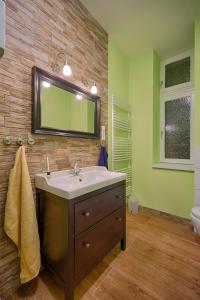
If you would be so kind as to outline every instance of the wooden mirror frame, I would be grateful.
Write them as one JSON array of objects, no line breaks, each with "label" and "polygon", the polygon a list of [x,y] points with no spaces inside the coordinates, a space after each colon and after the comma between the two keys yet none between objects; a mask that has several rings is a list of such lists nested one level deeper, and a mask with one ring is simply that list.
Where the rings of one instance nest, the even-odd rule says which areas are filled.
[{"label": "wooden mirror frame", "polygon": [[[95,139],[100,139],[100,97],[91,94],[87,92],[75,85],[71,83],[53,75],[37,67],[33,67],[32,70],[32,132],[35,134],[50,135],[54,135],[61,136],[82,138]],[[40,95],[40,91],[41,81],[47,81],[51,84],[58,87],[75,94],[77,93],[89,100],[94,102],[95,104],[94,130],[94,133],[90,133],[78,131],[58,129],[53,128],[49,127],[41,127],[41,110]]]}]

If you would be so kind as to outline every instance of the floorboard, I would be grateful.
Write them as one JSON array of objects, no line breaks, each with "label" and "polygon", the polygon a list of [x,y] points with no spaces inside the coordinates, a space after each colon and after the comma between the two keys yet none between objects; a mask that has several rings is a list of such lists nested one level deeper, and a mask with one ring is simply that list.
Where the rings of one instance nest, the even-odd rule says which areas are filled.
[{"label": "floorboard", "polygon": [[[200,238],[194,233],[191,225],[182,223],[176,220],[159,215],[154,215],[147,212],[141,212],[136,215],[127,214],[127,248],[125,252],[120,252],[119,245],[115,247],[89,275],[79,284],[75,290],[75,300],[200,300]],[[43,271],[37,279],[26,285],[21,287],[15,294],[6,300],[64,300],[64,295],[63,290],[54,282],[46,271]]]}]

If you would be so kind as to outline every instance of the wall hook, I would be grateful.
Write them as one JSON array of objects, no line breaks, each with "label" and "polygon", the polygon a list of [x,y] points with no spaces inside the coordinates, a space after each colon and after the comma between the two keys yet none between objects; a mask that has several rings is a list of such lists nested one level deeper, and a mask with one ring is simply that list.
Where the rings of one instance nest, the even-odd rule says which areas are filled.
[{"label": "wall hook", "polygon": [[5,136],[3,139],[4,144],[7,145],[11,145],[12,144],[12,140],[10,136]]},{"label": "wall hook", "polygon": [[21,136],[19,138],[18,136],[17,142],[16,140],[17,145],[22,146],[24,144],[24,140]]},{"label": "wall hook", "polygon": [[34,145],[35,144],[35,140],[29,132],[28,137],[27,143],[30,145]]}]

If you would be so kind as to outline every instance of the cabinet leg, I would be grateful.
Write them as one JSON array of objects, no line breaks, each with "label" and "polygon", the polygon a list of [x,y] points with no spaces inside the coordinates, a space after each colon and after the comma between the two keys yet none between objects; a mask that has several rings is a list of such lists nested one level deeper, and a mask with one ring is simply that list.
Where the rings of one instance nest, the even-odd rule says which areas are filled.
[{"label": "cabinet leg", "polygon": [[125,251],[126,247],[126,238],[125,238],[121,240],[121,250]]},{"label": "cabinet leg", "polygon": [[73,288],[67,287],[65,287],[65,300],[74,300],[74,292]]}]

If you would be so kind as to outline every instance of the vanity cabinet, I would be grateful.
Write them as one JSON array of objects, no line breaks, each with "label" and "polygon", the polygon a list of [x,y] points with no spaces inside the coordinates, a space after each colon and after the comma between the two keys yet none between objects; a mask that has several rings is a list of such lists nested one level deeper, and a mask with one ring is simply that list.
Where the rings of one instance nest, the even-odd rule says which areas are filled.
[{"label": "vanity cabinet", "polygon": [[45,191],[37,190],[38,218],[41,246],[42,263],[44,267],[48,269],[57,281],[64,285],[65,289],[65,300],[73,300],[73,289],[119,241],[121,244],[121,249],[125,250],[126,245],[125,220],[125,181],[122,181],[97,190],[70,200],[65,199]]}]

